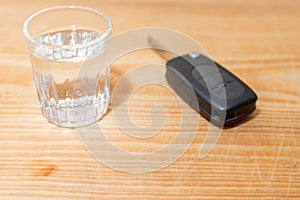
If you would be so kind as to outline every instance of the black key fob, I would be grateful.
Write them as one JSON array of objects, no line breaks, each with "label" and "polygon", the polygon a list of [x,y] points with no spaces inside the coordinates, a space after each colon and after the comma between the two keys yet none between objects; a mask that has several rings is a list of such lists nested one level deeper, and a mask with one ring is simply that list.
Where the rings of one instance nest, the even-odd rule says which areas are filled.
[{"label": "black key fob", "polygon": [[166,79],[175,92],[187,103],[194,109],[213,123],[218,126],[225,126],[231,124],[240,120],[254,111],[256,107],[257,96],[253,90],[237,77],[220,65],[209,58],[195,52],[193,52],[187,55],[177,57],[168,61],[167,66]]}]

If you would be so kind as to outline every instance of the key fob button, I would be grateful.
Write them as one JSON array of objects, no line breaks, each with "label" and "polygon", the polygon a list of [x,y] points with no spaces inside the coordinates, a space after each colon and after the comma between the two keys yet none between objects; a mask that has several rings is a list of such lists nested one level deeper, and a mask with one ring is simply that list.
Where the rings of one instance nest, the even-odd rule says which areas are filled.
[{"label": "key fob button", "polygon": [[222,83],[217,87],[212,90],[211,89],[211,94],[215,95],[217,97],[225,99],[234,99],[239,97],[244,93],[244,89],[240,83],[235,81],[233,82],[224,82]]},{"label": "key fob button", "polygon": [[203,65],[198,65],[192,70],[192,74],[195,78],[195,79],[199,80],[204,78],[203,77],[210,75],[212,75],[219,72],[218,71],[214,66],[207,64],[201,64]]},{"label": "key fob button", "polygon": [[223,83],[224,80],[223,79],[220,73],[215,73],[211,75],[210,74],[204,77],[203,79],[199,80],[200,84],[204,87],[208,89],[210,91],[216,88]]}]

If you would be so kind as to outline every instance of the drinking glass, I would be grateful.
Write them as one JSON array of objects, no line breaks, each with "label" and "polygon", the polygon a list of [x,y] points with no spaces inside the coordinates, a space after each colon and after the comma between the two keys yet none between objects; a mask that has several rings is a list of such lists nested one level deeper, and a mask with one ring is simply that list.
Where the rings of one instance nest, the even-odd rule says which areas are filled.
[{"label": "drinking glass", "polygon": [[44,9],[34,14],[25,21],[23,29],[31,57],[32,69],[40,106],[42,113],[48,121],[59,126],[68,127],[78,127],[90,124],[100,119],[106,112],[108,107],[110,94],[110,85],[109,62],[107,53],[110,43],[112,27],[112,23],[108,16],[102,12],[92,8],[77,6],[60,6]]}]

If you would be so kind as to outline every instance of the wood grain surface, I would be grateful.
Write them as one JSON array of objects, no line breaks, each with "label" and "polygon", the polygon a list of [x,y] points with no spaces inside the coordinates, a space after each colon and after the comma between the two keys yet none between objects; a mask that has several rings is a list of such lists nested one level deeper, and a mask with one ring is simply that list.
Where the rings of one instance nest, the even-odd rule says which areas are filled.
[{"label": "wood grain surface", "polygon": [[[300,89],[299,85],[300,71],[300,2],[291,0],[280,1],[262,0],[249,1],[159,0],[134,0],[130,1],[114,0],[107,1],[93,0],[82,1],[76,0],[27,0],[1,0],[0,38],[0,199],[164,199],[300,199]],[[182,156],[168,166],[146,173],[126,173],[98,161],[86,148],[76,129],[60,128],[47,122],[39,110],[29,57],[22,31],[22,25],[26,18],[40,9],[52,6],[69,4],[89,6],[102,10],[110,16],[114,24],[113,35],[136,28],[149,27],[161,27],[176,30],[189,36],[201,44],[213,58],[228,68],[253,88],[258,95],[257,109],[247,120],[235,127],[223,130],[213,150],[204,158],[197,157],[210,124],[199,116],[199,126],[192,144]],[[130,100],[129,114],[132,120],[139,125],[146,126],[150,124],[150,109],[155,104],[162,105],[168,116],[164,126],[158,134],[148,139],[135,138],[123,133],[115,123],[111,109],[98,124],[109,141],[120,149],[132,153],[149,153],[158,151],[168,145],[176,135],[181,120],[180,109],[173,93],[158,85],[149,85],[136,90]],[[149,49],[128,54],[112,64],[111,73],[112,91],[125,73],[138,66],[150,63],[165,63]],[[128,167],[127,158],[118,158],[121,166]]]}]

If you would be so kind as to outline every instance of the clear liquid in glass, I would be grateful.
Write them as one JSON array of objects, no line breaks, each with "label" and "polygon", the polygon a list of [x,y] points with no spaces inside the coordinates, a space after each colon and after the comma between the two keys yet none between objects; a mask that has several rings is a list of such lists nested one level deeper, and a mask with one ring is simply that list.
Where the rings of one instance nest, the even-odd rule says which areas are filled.
[{"label": "clear liquid in glass", "polygon": [[101,34],[96,32],[85,30],[64,30],[66,31],[53,32],[42,35],[36,38],[38,42],[45,45],[36,48],[31,55],[31,59],[33,68],[33,73],[41,110],[43,115],[51,122],[57,125],[67,127],[78,127],[90,124],[98,120],[107,110],[109,102],[109,71],[107,59],[107,45],[105,41],[95,44],[89,46],[90,42],[98,38]]}]

